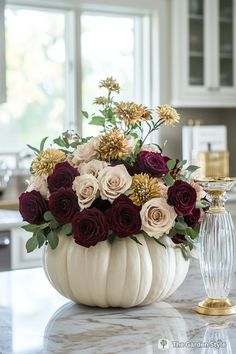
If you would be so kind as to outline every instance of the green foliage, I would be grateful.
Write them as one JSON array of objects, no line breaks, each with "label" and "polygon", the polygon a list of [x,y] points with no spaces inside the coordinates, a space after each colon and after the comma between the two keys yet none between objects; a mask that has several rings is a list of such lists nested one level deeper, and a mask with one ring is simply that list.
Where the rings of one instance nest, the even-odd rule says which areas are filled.
[{"label": "green foliage", "polygon": [[111,244],[115,241],[116,235],[114,232],[111,232],[108,237],[108,242]]},{"label": "green foliage", "polygon": [[197,201],[195,207],[199,209],[200,208],[205,208],[209,207],[210,204],[209,203],[207,200],[200,200],[202,201]]},{"label": "green foliage", "polygon": [[154,238],[156,237],[152,237],[153,240],[157,243],[165,248],[166,248],[166,245],[160,241],[161,240]]},{"label": "green foliage", "polygon": [[167,175],[164,177],[164,181],[167,186],[172,186],[173,185],[175,181],[173,177],[171,175]]},{"label": "green foliage", "polygon": [[96,116],[92,117],[92,118],[89,123],[90,125],[103,126],[105,125],[105,118],[100,116]]},{"label": "green foliage", "polygon": [[136,236],[132,235],[133,236],[129,236],[132,240],[136,242],[137,244],[142,245],[142,244],[138,239]]},{"label": "green foliage", "polygon": [[181,169],[187,162],[187,160],[183,160],[179,162],[178,161],[177,168]]},{"label": "green foliage", "polygon": [[168,160],[167,162],[167,166],[169,170],[175,169],[174,168],[176,164],[176,160],[171,159],[173,160]]}]

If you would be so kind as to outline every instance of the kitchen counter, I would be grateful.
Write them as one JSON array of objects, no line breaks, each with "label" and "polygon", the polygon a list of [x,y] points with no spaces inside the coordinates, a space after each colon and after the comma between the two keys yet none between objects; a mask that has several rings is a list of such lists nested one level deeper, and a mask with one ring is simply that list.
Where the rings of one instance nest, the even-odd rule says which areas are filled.
[{"label": "kitchen counter", "polygon": [[20,214],[19,211],[7,210],[0,210],[0,231],[3,230],[19,227],[21,227],[24,223]]},{"label": "kitchen counter", "polygon": [[[91,308],[75,304],[64,298],[54,290],[46,279],[41,268],[0,273],[0,352],[4,354],[16,353],[23,354],[37,354],[42,353],[49,354],[105,353],[109,354],[114,353],[162,353],[158,346],[159,340],[166,339],[169,343],[169,350],[162,351],[165,353],[207,353],[203,349],[195,348],[197,346],[209,344],[213,346],[219,345],[222,349],[209,348],[208,353],[236,353],[236,316],[211,317],[200,315],[194,312],[195,305],[205,297],[204,289],[196,260],[180,289],[165,302],[157,303],[144,307],[128,309],[107,309]],[[236,287],[235,278],[230,298],[236,303]],[[195,346],[194,348],[189,349],[183,346]]]}]

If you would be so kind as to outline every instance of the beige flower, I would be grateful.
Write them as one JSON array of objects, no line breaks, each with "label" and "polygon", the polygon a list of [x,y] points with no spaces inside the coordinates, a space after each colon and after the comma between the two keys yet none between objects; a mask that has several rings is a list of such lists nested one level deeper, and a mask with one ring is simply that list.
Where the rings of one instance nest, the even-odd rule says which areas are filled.
[{"label": "beige flower", "polygon": [[151,237],[158,238],[162,236],[166,233],[169,233],[170,230],[174,225],[177,214],[175,212],[173,207],[169,206],[164,198],[153,198],[144,204],[141,209],[140,214],[142,222],[142,229]]},{"label": "beige flower", "polygon": [[108,104],[108,100],[107,98],[103,96],[98,96],[100,97],[96,97],[93,103],[99,105],[106,105]]},{"label": "beige flower", "polygon": [[101,198],[103,199],[107,199],[111,202],[130,188],[132,182],[132,178],[128,173],[126,167],[123,165],[119,165],[112,167],[113,166],[108,166],[101,170],[98,176],[98,180]]},{"label": "beige flower", "polygon": [[73,153],[72,162],[73,164],[78,166],[80,162],[87,162],[98,157],[98,152],[96,151],[98,147],[99,143],[99,137],[94,137],[96,138],[91,138],[88,142],[77,146],[76,150]]},{"label": "beige flower", "polygon": [[43,198],[48,199],[49,199],[50,193],[48,187],[47,181],[47,177],[45,176],[31,176],[28,187],[27,186],[26,192],[30,192],[34,190],[38,191],[42,196]]},{"label": "beige flower", "polygon": [[57,149],[51,148],[49,148],[39,153],[40,154],[33,160],[32,164],[32,168],[33,172],[36,176],[47,176],[53,173],[53,171],[57,163],[64,161],[66,157],[65,153]]},{"label": "beige flower", "polygon": [[140,104],[137,104],[133,102],[119,102],[114,110],[114,113],[122,120],[123,120],[126,126],[130,126],[134,125],[143,121],[146,121],[151,119],[151,112],[144,106]]},{"label": "beige flower", "polygon": [[110,91],[112,91],[118,93],[120,92],[120,88],[119,84],[116,79],[113,79],[112,75],[111,77],[107,77],[105,80],[101,80],[99,83],[99,87],[101,88],[103,87]]},{"label": "beige flower", "polygon": [[101,156],[101,159],[108,161],[111,159],[115,160],[117,159],[121,159],[127,156],[132,152],[134,144],[131,136],[125,136],[123,132],[118,129],[112,129],[105,134],[100,137],[100,141],[99,143],[98,150]]},{"label": "beige flower", "polygon": [[190,183],[191,185],[195,190],[197,194],[197,201],[199,201],[204,198],[207,194],[201,186],[197,183],[193,181],[193,182]]},{"label": "beige flower", "polygon": [[152,144],[144,144],[141,149],[141,151],[157,152],[160,153],[160,151],[158,147],[156,145]]},{"label": "beige flower", "polygon": [[82,163],[78,166],[78,170],[80,174],[81,175],[87,174],[91,174],[96,177],[97,177],[100,171],[108,165],[107,162],[98,160],[96,159],[94,159],[88,162],[84,162]]},{"label": "beige flower", "polygon": [[180,116],[174,108],[166,104],[165,104],[158,106],[156,109],[157,115],[158,113],[159,118],[163,120],[165,125],[171,125],[173,126],[174,124],[179,122],[180,118]]},{"label": "beige flower", "polygon": [[132,179],[132,183],[131,187],[132,193],[129,197],[133,202],[134,204],[139,205],[139,206],[144,204],[149,200],[155,197],[162,197],[161,192],[157,178],[153,178],[146,174],[140,173],[142,174],[135,174]]},{"label": "beige flower", "polygon": [[81,209],[82,210],[91,206],[91,205],[99,194],[98,183],[97,179],[92,175],[90,174],[83,174],[85,175],[75,177],[75,179],[71,188],[75,191],[78,198],[78,203]]}]

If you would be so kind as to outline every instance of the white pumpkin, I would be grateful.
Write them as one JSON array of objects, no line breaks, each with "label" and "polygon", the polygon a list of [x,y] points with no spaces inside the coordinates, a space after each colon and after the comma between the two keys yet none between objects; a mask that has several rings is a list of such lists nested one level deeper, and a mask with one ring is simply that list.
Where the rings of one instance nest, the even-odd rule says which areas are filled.
[{"label": "white pumpkin", "polygon": [[57,248],[53,251],[49,246],[45,246],[43,254],[43,266],[46,274],[49,280],[56,290],[66,297],[76,302],[90,306],[109,307],[122,307],[126,308],[140,305],[144,305],[167,298],[178,288],[185,278],[188,271],[189,262],[184,259],[180,249],[169,246],[165,247],[155,242],[152,238],[138,234],[137,236],[142,245],[138,244],[129,238],[117,238],[112,245],[106,241],[100,242],[94,247],[87,248],[77,245],[74,241],[72,237],[61,236],[59,244]]}]

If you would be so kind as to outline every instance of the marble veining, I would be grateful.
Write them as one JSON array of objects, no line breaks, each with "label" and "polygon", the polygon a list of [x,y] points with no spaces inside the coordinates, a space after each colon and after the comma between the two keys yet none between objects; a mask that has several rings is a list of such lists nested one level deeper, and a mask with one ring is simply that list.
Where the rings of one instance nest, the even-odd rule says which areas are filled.
[{"label": "marble veining", "polygon": [[[200,315],[194,312],[194,307],[205,297],[205,293],[197,260],[192,265],[189,273],[183,285],[167,301],[153,304],[148,306],[128,309],[109,309],[91,308],[75,304],[62,297],[50,286],[45,277],[42,269],[37,269],[0,273],[0,286],[8,285],[9,290],[0,294],[0,351],[4,354],[16,353],[23,354],[35,354],[40,353],[51,354],[104,353],[108,354],[121,353],[138,353],[142,354],[159,353],[220,353],[224,354],[236,353],[236,316],[216,317],[211,317]],[[234,276],[230,298],[236,303],[236,287]],[[162,350],[159,343],[161,339],[166,339],[169,343],[169,349]],[[213,346],[210,348],[196,348],[204,343]],[[193,346],[189,348],[185,346]],[[218,346],[217,350],[214,346]]]}]

